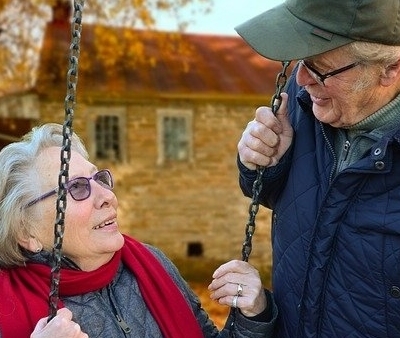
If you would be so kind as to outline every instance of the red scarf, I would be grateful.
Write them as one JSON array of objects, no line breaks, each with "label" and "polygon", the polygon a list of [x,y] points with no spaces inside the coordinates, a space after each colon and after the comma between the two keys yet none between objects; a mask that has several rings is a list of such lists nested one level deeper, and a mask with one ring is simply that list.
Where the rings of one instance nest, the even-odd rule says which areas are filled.
[{"label": "red scarf", "polygon": [[[62,268],[59,292],[60,298],[82,294],[101,289],[110,283],[115,275],[121,260],[135,276],[146,304],[156,321],[164,337],[173,338],[204,338],[201,329],[189,305],[176,285],[160,263],[146,247],[132,238],[125,236],[125,243],[122,249],[115,254],[111,261],[94,271],[88,272]],[[49,315],[48,305],[51,269],[48,265],[29,263],[24,267],[19,267],[10,269],[0,270],[0,331],[3,338],[20,338],[29,337],[39,319]],[[61,300],[58,307],[64,307]]]}]

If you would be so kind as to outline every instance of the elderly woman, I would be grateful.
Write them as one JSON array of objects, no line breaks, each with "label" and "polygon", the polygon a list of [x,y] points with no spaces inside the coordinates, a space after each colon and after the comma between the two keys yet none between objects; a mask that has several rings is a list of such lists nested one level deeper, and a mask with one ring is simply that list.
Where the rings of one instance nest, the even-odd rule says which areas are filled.
[{"label": "elderly woman", "polygon": [[199,300],[189,288],[172,263],[160,251],[119,233],[117,218],[118,201],[113,191],[113,179],[109,170],[100,170],[88,160],[88,154],[79,138],[73,134],[71,157],[69,165],[69,180],[66,184],[67,202],[60,287],[59,312],[48,322],[48,302],[51,271],[50,260],[54,240],[53,235],[57,179],[60,165],[59,161],[62,142],[62,126],[55,124],[47,124],[32,130],[22,141],[6,146],[0,153],[0,287],[0,338],[77,337],[228,337],[230,329],[236,337],[269,337],[277,312],[268,291],[262,288],[258,272],[246,262],[231,261],[218,268],[213,275],[213,280],[209,287],[212,299],[218,300],[220,304],[238,307],[233,326],[229,317],[225,329],[219,332],[201,307]]}]

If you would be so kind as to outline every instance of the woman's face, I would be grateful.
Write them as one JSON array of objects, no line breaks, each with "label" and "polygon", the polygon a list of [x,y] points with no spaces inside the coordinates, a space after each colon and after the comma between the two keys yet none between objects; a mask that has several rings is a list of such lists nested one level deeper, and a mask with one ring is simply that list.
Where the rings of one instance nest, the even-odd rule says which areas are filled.
[{"label": "woman's face", "polygon": [[[65,222],[63,244],[63,254],[74,261],[82,270],[89,271],[93,270],[108,262],[116,251],[122,247],[124,240],[118,229],[117,215],[118,202],[115,193],[90,179],[91,193],[87,199],[80,201],[74,200],[68,192],[67,197],[67,204],[65,216]],[[38,174],[40,192],[45,193],[57,187],[60,167],[60,148],[52,147],[44,150],[38,157],[36,161],[36,166]],[[36,236],[46,250],[51,251],[54,240],[54,227],[56,211],[55,207],[57,194],[35,204],[32,208],[41,208],[42,216],[37,220],[39,232]],[[98,171],[96,167],[85,159],[78,152],[72,151],[69,167],[69,181],[75,177],[89,177]]]},{"label": "woman's face", "polygon": [[[372,114],[392,99],[395,93],[387,89],[389,87],[381,85],[380,76],[376,67],[359,65],[328,78],[324,82],[325,86],[317,82],[313,76],[312,72],[303,64],[299,66],[296,77],[297,83],[305,88],[310,95],[313,105],[312,109],[316,118],[322,122],[339,128],[354,125]],[[321,74],[325,74],[351,64],[358,60],[352,59],[341,50],[337,49],[317,56],[311,59],[307,59],[305,63],[309,64]],[[357,88],[356,84],[366,78],[369,83],[361,88]]]}]

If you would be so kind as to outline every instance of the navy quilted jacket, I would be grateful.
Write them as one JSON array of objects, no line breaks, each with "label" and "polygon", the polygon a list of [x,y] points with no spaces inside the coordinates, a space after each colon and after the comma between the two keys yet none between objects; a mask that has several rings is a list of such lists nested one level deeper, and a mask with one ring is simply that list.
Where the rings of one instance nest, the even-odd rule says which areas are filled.
[{"label": "navy quilted jacket", "polygon": [[[395,130],[376,142],[362,159],[335,175],[336,157],[333,150],[333,129],[317,121],[312,114],[308,94],[295,84],[294,78],[290,78],[288,89],[289,99],[289,112],[295,135],[294,143],[277,166],[265,170],[263,181],[263,189],[260,195],[260,203],[272,210],[273,289],[279,312],[275,338],[346,338],[367,338],[400,337],[400,130]],[[240,185],[245,195],[250,196],[256,171],[247,170],[238,160]]]}]

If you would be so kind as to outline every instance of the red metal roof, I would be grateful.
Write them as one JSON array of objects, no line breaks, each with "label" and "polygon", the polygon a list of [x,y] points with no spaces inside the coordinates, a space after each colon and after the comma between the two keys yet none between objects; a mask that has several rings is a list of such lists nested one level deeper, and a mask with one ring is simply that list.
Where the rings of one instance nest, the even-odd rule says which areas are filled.
[{"label": "red metal roof", "polygon": [[[82,31],[81,52],[79,74],[79,85],[81,90],[106,95],[158,95],[162,94],[177,95],[187,94],[202,95],[273,95],[276,76],[281,69],[281,64],[261,57],[246,44],[240,37],[232,36],[193,34],[180,35],[182,52],[175,52],[170,48],[175,42],[176,36],[171,33],[163,32],[135,31],[124,28],[109,27],[106,32],[116,37],[121,44],[121,48],[103,43],[96,42],[96,25],[85,25]],[[58,23],[48,25],[41,55],[41,63],[38,80],[37,90],[42,93],[52,89],[64,80],[70,43],[70,27]],[[153,62],[138,62],[133,66],[129,66],[129,53],[127,44],[123,39],[128,34],[133,35],[142,42],[146,60],[153,60]],[[111,53],[115,63],[109,67],[100,59],[105,56],[99,52],[99,47],[114,48]],[[156,41],[163,41],[161,45]],[[164,49],[170,49],[166,53]]]}]

